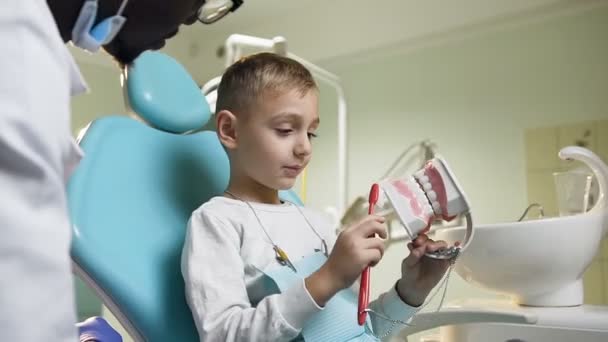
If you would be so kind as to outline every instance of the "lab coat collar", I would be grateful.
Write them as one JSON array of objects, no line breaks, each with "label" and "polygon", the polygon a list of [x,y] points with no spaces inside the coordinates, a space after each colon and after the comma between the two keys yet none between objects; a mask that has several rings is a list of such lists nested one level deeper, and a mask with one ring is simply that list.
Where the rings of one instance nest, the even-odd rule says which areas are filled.
[{"label": "lab coat collar", "polygon": [[70,81],[70,90],[71,96],[76,96],[88,92],[89,89],[79,68],[71,53],[69,51],[67,47],[65,47],[64,52],[66,56],[65,59],[68,64]]}]

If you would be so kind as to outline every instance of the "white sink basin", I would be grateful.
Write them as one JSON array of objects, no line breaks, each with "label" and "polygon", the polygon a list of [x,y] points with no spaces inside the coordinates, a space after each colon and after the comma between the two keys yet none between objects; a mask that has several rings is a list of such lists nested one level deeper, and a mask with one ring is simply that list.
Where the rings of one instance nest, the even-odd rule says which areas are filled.
[{"label": "white sink basin", "polygon": [[[512,295],[519,304],[533,306],[574,306],[583,304],[582,275],[599,249],[601,240],[608,230],[608,208],[606,204],[606,181],[608,177],[608,167],[596,156],[588,150],[577,147],[568,147],[559,152],[562,159],[575,159],[583,161],[595,172],[600,188],[600,195],[594,208],[585,214],[528,221],[493,224],[474,226],[474,237],[466,249],[461,254],[456,262],[455,269],[459,275],[472,284],[501,293]],[[462,240],[465,231],[464,227],[438,229],[436,238],[450,242]]]}]

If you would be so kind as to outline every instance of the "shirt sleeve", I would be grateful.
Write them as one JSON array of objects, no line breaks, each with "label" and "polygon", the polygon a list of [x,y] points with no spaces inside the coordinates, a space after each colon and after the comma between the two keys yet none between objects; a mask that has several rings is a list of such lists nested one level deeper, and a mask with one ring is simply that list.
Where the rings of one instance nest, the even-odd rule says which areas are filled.
[{"label": "shirt sleeve", "polygon": [[254,307],[250,304],[244,278],[244,264],[240,256],[240,236],[235,227],[199,208],[191,216],[182,253],[182,272],[185,282],[186,299],[191,310],[201,341],[289,341],[298,336],[304,324],[313,314],[322,310],[312,299],[304,285],[304,281],[298,282],[281,294],[276,294],[265,297]]},{"label": "shirt sleeve", "polygon": [[[372,328],[376,336],[382,336],[384,339],[397,334],[406,326],[398,322],[394,324],[393,320],[407,323],[417,313],[418,309],[407,304],[403,301],[397,292],[395,286],[392,286],[390,290],[380,295],[377,299],[370,303],[369,307],[374,311],[370,315],[370,319],[372,323]],[[384,317],[380,317],[378,314],[374,314],[374,312],[381,314]]]},{"label": "shirt sleeve", "polygon": [[[371,321],[373,330],[375,335],[385,338],[398,334],[405,326],[399,323],[393,324],[394,321],[408,322],[417,312],[419,308],[411,306],[404,302],[396,291],[396,281],[388,291],[384,292],[369,304],[369,308],[384,317],[380,317],[377,313],[369,313],[369,317]],[[326,234],[330,250],[332,250],[337,238],[336,233],[332,230],[328,230]],[[349,288],[358,295],[360,284],[360,278]]]}]

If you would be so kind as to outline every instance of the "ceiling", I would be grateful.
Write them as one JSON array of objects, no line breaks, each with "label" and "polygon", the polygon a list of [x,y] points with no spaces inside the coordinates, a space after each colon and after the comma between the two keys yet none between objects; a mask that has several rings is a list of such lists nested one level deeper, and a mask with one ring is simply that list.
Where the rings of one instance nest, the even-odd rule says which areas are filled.
[{"label": "ceiling", "polygon": [[[523,18],[535,18],[558,12],[569,11],[586,6],[608,3],[604,0],[463,0],[455,1],[433,0],[307,0],[303,1],[287,0],[246,0],[241,8],[219,22],[211,25],[196,24],[189,27],[183,27],[179,35],[168,43],[163,50],[181,61],[198,80],[206,80],[222,71],[223,61],[217,55],[217,50],[231,33],[238,33],[270,38],[279,35],[287,38],[289,51],[315,63],[327,63],[338,60],[342,61],[365,55],[381,53],[423,41],[458,30],[474,30],[498,23],[506,23]],[[73,49],[78,62],[112,65],[108,56],[103,54],[91,55]]]}]

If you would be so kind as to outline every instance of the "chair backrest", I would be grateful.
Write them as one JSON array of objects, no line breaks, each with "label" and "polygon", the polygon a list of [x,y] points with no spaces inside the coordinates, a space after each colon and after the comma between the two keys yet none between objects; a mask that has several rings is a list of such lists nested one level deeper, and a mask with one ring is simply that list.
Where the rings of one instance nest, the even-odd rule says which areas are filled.
[{"label": "chair backrest", "polygon": [[[124,116],[109,116],[92,122],[79,142],[86,155],[70,180],[68,188],[69,207],[73,225],[72,259],[77,273],[98,293],[104,302],[134,339],[140,341],[198,341],[199,338],[184,296],[184,284],[180,269],[180,258],[187,222],[193,210],[212,197],[221,193],[227,185],[229,174],[228,159],[214,131],[201,131],[191,134],[180,133],[198,130],[207,122],[211,114],[202,94],[185,69],[173,59],[160,53],[146,51],[125,72],[125,93],[130,106],[146,123]],[[280,197],[299,203],[297,196],[291,192],[282,192]]]}]

